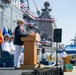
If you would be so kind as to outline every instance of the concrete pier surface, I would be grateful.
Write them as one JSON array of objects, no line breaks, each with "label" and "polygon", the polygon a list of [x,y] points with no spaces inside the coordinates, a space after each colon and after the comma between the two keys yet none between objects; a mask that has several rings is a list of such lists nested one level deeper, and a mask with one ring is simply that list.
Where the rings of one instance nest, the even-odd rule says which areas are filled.
[{"label": "concrete pier surface", "polygon": [[[34,70],[16,70],[13,68],[0,68],[0,75],[21,75],[22,72],[32,72]],[[76,66],[73,66],[73,68],[72,72],[64,72],[64,75],[76,75]]]},{"label": "concrete pier surface", "polygon": [[32,72],[34,70],[16,70],[13,68],[0,68],[0,75],[21,75],[22,72]]},{"label": "concrete pier surface", "polygon": [[73,68],[72,72],[64,72],[64,75],[76,75],[76,66],[73,66]]}]

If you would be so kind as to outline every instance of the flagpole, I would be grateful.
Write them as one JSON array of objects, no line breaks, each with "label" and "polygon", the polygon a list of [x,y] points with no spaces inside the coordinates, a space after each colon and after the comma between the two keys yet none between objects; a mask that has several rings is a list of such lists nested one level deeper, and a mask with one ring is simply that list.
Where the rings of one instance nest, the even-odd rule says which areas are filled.
[{"label": "flagpole", "polygon": [[57,54],[58,48],[58,42],[56,42],[56,66],[58,66],[58,52]]}]

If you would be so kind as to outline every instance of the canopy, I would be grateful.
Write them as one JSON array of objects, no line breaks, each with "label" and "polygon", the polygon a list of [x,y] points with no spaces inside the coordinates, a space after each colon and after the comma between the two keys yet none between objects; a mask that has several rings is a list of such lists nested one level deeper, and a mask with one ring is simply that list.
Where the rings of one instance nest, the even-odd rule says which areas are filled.
[{"label": "canopy", "polygon": [[[67,54],[75,54],[76,52],[76,45],[68,45],[65,47],[65,51],[66,49]],[[59,51],[58,49],[58,53],[62,52],[63,50],[64,49],[60,49]]]}]

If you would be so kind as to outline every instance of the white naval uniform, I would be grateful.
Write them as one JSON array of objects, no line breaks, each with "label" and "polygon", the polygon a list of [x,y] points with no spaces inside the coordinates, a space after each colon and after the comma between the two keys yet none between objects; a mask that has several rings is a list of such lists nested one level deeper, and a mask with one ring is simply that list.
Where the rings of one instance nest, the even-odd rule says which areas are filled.
[{"label": "white naval uniform", "polygon": [[9,53],[12,55],[16,54],[15,53],[15,44],[14,46],[13,41],[11,41],[9,42],[10,50],[11,50],[13,51]]},{"label": "white naval uniform", "polygon": [[10,48],[11,50],[15,51],[15,44],[14,46],[13,41],[11,41],[9,42]]},{"label": "white naval uniform", "polygon": [[[12,43],[9,43],[8,41],[5,41],[1,44],[1,47],[2,47],[2,51],[8,51],[10,54],[15,56],[15,60],[14,63],[16,64],[14,66],[17,66],[20,67],[20,64],[23,64],[23,59],[24,59],[24,56],[23,53],[21,52],[22,46],[18,46],[18,45],[16,45],[16,50],[15,50],[15,46],[13,45],[13,42]],[[11,52],[11,49],[14,50],[14,52]],[[20,58],[17,60],[18,57]],[[16,51],[16,52],[15,51]],[[18,63],[18,64],[17,64]]]},{"label": "white naval uniform", "polygon": [[67,57],[67,53],[65,52],[61,52],[60,55],[60,60],[62,69],[64,65],[64,60],[61,58],[66,57]]},{"label": "white naval uniform", "polygon": [[[3,51],[7,51],[11,54],[9,55],[14,55],[15,53],[15,45],[14,47],[13,42],[11,43],[7,42],[9,41],[4,41],[1,46],[2,50]],[[12,53],[11,50],[14,50]]]},{"label": "white naval uniform", "polygon": [[1,45],[2,51],[6,51],[10,52],[11,48],[10,50],[9,42],[8,41],[4,41]]}]

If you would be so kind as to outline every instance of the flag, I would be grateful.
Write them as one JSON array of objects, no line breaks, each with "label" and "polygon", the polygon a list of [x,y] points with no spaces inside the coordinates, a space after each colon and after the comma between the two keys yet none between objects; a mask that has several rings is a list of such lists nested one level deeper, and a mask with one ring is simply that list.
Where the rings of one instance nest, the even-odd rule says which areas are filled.
[{"label": "flag", "polygon": [[2,44],[4,40],[2,32],[2,30],[0,30],[0,46]]},{"label": "flag", "polygon": [[11,29],[8,29],[8,33],[11,37],[12,33]]},{"label": "flag", "polygon": [[7,30],[6,30],[4,26],[3,32],[3,36],[9,35]]}]

